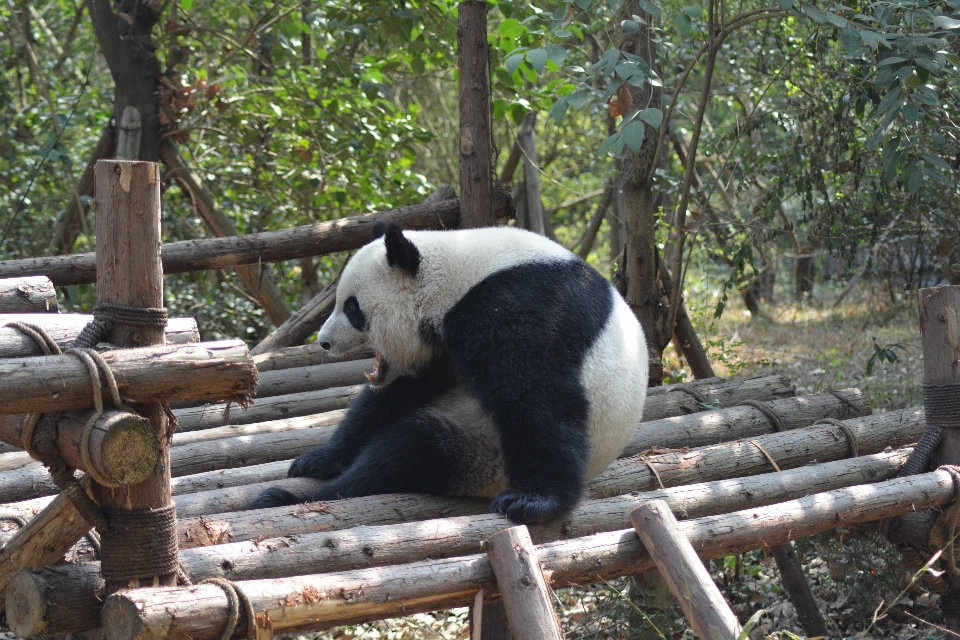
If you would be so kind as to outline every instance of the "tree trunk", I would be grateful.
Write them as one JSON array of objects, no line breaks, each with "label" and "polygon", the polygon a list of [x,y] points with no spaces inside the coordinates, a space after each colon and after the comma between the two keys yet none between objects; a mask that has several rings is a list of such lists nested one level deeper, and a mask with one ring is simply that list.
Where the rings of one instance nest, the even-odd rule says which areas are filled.
[{"label": "tree trunk", "polygon": [[490,102],[490,71],[489,67],[490,49],[487,37],[487,3],[482,1],[464,0],[458,4],[458,17],[459,113],[460,190],[463,207],[461,225],[466,228],[491,226],[495,223],[493,200],[491,107]]},{"label": "tree trunk", "polygon": [[114,150],[114,133],[112,127],[108,126],[104,130],[86,165],[73,195],[68,202],[64,218],[60,221],[55,229],[52,242],[55,254],[59,255],[72,253],[77,238],[81,232],[89,233],[86,222],[86,217],[89,206],[80,199],[84,196],[90,197],[94,196],[94,168],[97,161],[101,159],[112,157]]}]

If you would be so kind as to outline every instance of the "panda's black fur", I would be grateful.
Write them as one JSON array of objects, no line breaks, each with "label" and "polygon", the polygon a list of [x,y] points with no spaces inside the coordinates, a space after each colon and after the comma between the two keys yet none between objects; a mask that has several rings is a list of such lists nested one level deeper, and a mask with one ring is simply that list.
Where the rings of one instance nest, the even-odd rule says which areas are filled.
[{"label": "panda's black fur", "polygon": [[337,353],[369,341],[380,354],[376,380],[354,400],[331,440],[294,460],[289,473],[328,481],[311,494],[299,496],[278,488],[266,490],[256,502],[258,507],[395,492],[495,496],[490,508],[520,522],[536,521],[568,511],[579,501],[587,476],[595,474],[619,453],[640,417],[646,386],[646,346],[636,321],[612,287],[589,265],[539,236],[511,228],[404,234],[394,226],[377,225],[372,243],[357,253],[341,278],[335,311],[318,335],[318,342]]}]

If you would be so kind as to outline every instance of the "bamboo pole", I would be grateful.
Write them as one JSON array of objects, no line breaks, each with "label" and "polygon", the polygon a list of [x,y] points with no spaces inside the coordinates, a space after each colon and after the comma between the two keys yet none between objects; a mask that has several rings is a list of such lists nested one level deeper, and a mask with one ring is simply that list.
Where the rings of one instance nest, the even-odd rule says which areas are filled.
[{"label": "bamboo pole", "polygon": [[656,500],[641,505],[630,513],[630,520],[635,530],[681,608],[685,617],[691,624],[697,636],[706,640],[735,640],[739,636],[741,629],[738,621],[690,543],[681,531],[678,522],[664,501]]},{"label": "bamboo pole", "polygon": [[43,276],[33,276],[31,277],[0,279],[0,313],[37,313],[58,312],[58,306],[56,292],[52,283],[49,279]]},{"label": "bamboo pole", "polygon": [[[329,524],[312,533],[228,543],[181,550],[181,563],[194,582],[215,577],[237,580],[276,578],[315,572],[328,572],[394,565],[482,552],[479,541],[511,525],[508,519],[487,512],[483,503],[475,515],[385,525],[367,510],[368,498],[330,502]],[[867,482],[879,482],[893,477],[910,451],[902,450],[754,477],[712,482],[584,502],[564,519],[529,527],[532,538],[540,544],[618,530],[632,510],[650,500],[664,500],[680,518],[686,519],[763,506]],[[75,564],[63,570],[65,584],[57,589],[85,589],[91,575],[97,575],[97,563]],[[27,587],[46,594],[35,601],[48,599],[56,593],[40,585]],[[24,611],[22,615],[37,618],[43,615]],[[66,631],[51,625],[50,632]],[[82,602],[81,596],[73,596],[71,601]],[[77,619],[88,614],[77,610]]]},{"label": "bamboo pole", "polygon": [[[63,350],[70,348],[83,327],[93,320],[93,315],[40,313],[35,314],[0,314],[0,358],[18,358],[43,355],[36,342],[16,329],[5,327],[8,322],[18,321],[42,327]],[[166,340],[168,344],[185,344],[198,342],[200,338],[196,320],[192,318],[170,318],[166,328]]]},{"label": "bamboo pole", "polygon": [[[120,349],[103,353],[103,358],[113,371],[121,396],[135,402],[153,402],[165,399],[203,399],[207,400],[238,399],[249,397],[256,389],[257,373],[246,345],[239,340],[217,342]],[[0,359],[0,413],[27,413],[41,409],[46,412],[89,408],[93,406],[91,376],[82,360],[72,355]]]},{"label": "bamboo pole", "polygon": [[[477,555],[373,569],[238,582],[257,614],[258,626],[270,625],[275,633],[322,628],[472,604],[478,590],[492,587],[494,577],[488,558]],[[949,503],[956,496],[952,477],[945,470],[931,473],[842,489],[764,507],[682,522],[679,528],[703,560],[785,542],[835,528],[840,521],[850,526]],[[225,592],[215,585],[204,584],[186,588],[156,588],[120,592],[107,598],[101,616],[107,640],[132,640],[189,637],[195,640],[219,639],[226,625],[229,606]],[[552,572],[555,586],[579,584],[651,569],[656,565],[631,528],[536,547],[544,570]],[[246,629],[239,625],[235,634],[243,634]]]},{"label": "bamboo pole", "polygon": [[536,550],[526,527],[521,525],[505,529],[487,538],[482,545],[486,550],[506,612],[510,629],[517,638],[530,639],[561,640],[564,636],[551,601],[549,587],[544,578],[542,568],[538,560]]}]

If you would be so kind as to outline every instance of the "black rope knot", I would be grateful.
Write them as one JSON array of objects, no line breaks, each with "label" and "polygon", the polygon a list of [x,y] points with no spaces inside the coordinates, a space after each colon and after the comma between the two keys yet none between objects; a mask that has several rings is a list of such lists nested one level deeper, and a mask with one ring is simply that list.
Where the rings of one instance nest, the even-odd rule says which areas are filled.
[{"label": "black rope knot", "polygon": [[93,348],[99,343],[105,341],[114,323],[146,327],[165,327],[167,323],[167,311],[163,308],[145,308],[109,303],[98,303],[93,310],[94,319],[84,327],[76,339],[74,345],[79,348]]}]

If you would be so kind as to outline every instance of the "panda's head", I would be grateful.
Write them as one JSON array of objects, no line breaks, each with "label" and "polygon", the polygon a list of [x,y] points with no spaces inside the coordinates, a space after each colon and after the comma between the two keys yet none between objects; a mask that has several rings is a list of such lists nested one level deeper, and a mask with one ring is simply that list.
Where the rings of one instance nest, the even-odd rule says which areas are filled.
[{"label": "panda's head", "polygon": [[361,248],[343,269],[337,289],[335,309],[319,331],[316,341],[333,355],[339,355],[363,344],[369,345],[377,354],[375,371],[367,376],[375,386],[387,383],[401,375],[413,374],[428,364],[435,354],[435,347],[422,338],[418,299],[422,258],[417,246],[397,227],[379,220],[373,226],[373,241]]}]

